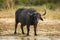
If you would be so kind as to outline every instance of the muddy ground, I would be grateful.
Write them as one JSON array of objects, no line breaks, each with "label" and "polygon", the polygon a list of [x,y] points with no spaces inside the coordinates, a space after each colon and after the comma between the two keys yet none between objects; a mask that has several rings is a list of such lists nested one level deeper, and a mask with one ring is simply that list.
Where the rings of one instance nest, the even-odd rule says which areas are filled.
[{"label": "muddy ground", "polygon": [[15,20],[14,18],[0,18],[0,39],[2,40],[6,40],[4,39],[8,40],[8,39],[12,40],[10,39],[15,40],[60,40],[60,20],[56,19],[44,19],[44,21],[40,21],[40,19],[37,27],[37,32],[38,36],[34,36],[34,29],[32,25],[30,28],[30,36],[27,37],[26,34],[27,30],[26,29],[26,25],[24,28],[25,34],[24,36],[21,32],[20,26],[20,22],[18,25],[17,34],[15,36],[14,34]]}]

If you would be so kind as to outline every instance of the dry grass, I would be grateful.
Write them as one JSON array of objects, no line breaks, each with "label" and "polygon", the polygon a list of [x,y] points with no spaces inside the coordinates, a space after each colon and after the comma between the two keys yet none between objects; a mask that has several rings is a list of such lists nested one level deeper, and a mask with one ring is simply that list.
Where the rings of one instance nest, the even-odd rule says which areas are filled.
[{"label": "dry grass", "polygon": [[15,10],[7,9],[9,10],[6,10],[0,11],[0,18],[14,18],[15,14]]},{"label": "dry grass", "polygon": [[[50,10],[45,7],[47,6],[27,6],[25,7],[28,8],[35,8],[36,10],[42,14],[44,13],[44,10],[42,9],[46,9],[47,13],[44,17],[43,15],[44,18],[53,19],[60,19],[60,9],[58,8],[55,10]],[[15,16],[15,11],[19,8],[24,7],[26,6],[19,6],[21,7],[17,7],[16,9],[11,9],[0,11],[0,18],[14,18]]]}]

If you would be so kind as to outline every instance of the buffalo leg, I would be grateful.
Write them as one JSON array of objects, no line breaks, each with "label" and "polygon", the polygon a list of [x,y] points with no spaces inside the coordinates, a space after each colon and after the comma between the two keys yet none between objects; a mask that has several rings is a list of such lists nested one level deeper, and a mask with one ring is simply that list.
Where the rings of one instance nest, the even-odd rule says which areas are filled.
[{"label": "buffalo leg", "polygon": [[34,31],[35,37],[37,35],[36,31],[37,27],[37,25],[34,25]]},{"label": "buffalo leg", "polygon": [[29,30],[30,26],[31,25],[27,25],[27,37],[29,34],[30,28]]},{"label": "buffalo leg", "polygon": [[22,35],[23,33],[24,35],[23,25],[21,24]]},{"label": "buffalo leg", "polygon": [[16,34],[17,26],[18,22],[16,22],[15,25],[15,30],[14,34]]}]

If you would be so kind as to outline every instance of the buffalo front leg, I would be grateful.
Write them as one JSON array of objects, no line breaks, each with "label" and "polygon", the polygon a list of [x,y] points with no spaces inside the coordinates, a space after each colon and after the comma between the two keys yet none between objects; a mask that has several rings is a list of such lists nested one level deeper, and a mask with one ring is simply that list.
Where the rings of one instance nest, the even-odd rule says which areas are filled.
[{"label": "buffalo front leg", "polygon": [[36,29],[37,29],[37,25],[34,25],[34,32],[35,36],[37,36]]},{"label": "buffalo front leg", "polygon": [[15,30],[14,34],[16,34],[17,26],[18,22],[16,22],[15,25]]},{"label": "buffalo front leg", "polygon": [[27,25],[27,37],[29,34],[30,28],[29,30],[30,26],[31,25]]},{"label": "buffalo front leg", "polygon": [[22,34],[25,34],[23,29],[23,25],[21,23],[21,26]]}]

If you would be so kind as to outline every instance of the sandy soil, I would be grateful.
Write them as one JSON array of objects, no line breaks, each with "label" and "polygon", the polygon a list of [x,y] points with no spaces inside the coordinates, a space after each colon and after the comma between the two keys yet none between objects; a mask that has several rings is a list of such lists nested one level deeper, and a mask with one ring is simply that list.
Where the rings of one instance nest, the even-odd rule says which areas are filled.
[{"label": "sandy soil", "polygon": [[[15,36],[14,34],[15,20],[14,18],[0,18],[0,40],[60,40],[60,20],[54,19],[56,20],[48,19],[44,19],[44,21],[39,20],[39,22],[37,28],[37,32],[38,36],[34,36],[34,29],[32,25],[30,28],[30,36],[27,37],[26,34],[24,35],[21,33],[20,24],[18,24],[17,34]],[[26,29],[26,25],[24,28],[25,34],[27,30]]]}]

